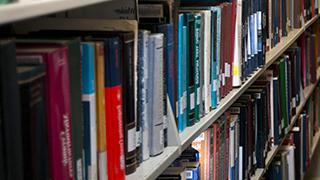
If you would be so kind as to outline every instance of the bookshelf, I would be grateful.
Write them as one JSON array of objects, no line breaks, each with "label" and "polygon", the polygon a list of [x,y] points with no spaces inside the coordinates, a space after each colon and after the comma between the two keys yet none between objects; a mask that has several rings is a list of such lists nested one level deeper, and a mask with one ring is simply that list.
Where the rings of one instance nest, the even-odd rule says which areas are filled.
[{"label": "bookshelf", "polygon": [[[292,116],[290,127],[289,125],[288,131],[291,131],[294,126],[295,123],[299,117],[299,116],[303,110],[304,107],[310,97],[313,93],[320,79],[320,68],[318,68],[317,71],[317,83],[309,85],[309,86],[305,88],[303,92],[304,96],[304,99],[296,109],[296,114],[293,118]],[[271,163],[273,159],[277,153],[280,149],[281,145],[283,144],[284,140],[288,135],[288,133],[286,133],[283,138],[280,144],[272,148],[270,152],[269,150],[266,160],[266,164],[264,169],[257,169],[254,176],[251,177],[251,180],[260,180],[263,176]],[[312,147],[311,155],[311,157],[313,153],[315,148],[316,148],[318,140],[319,140],[319,131],[314,137],[314,142],[315,142]]]},{"label": "bookshelf", "polygon": [[233,89],[228,95],[221,100],[217,108],[211,111],[210,113],[200,120],[200,122],[191,127],[186,128],[180,135],[182,151],[202,132],[206,129],[217,119],[245,92],[266,69],[282,55],[282,53],[286,51],[298,38],[301,34],[319,18],[318,14],[305,24],[302,28],[291,31],[287,37],[282,38],[280,43],[277,46],[266,53],[266,64],[262,67],[258,69],[254,72],[250,78],[243,83],[241,87]]},{"label": "bookshelf", "polygon": [[[181,153],[184,150],[191,144],[193,140],[197,137],[221,116],[243,93],[257,80],[259,76],[285,52],[299,37],[305,30],[318,20],[319,15],[317,15],[304,24],[301,28],[290,31],[287,37],[283,37],[280,43],[275,47],[266,53],[266,62],[264,66],[256,70],[239,88],[235,88],[225,97],[220,101],[218,106],[204,117],[197,123],[191,127],[187,127],[182,133],[178,134],[178,138],[179,139],[175,140],[181,143],[176,146],[171,146],[167,147],[161,156],[151,157],[146,161],[142,163],[135,173],[134,173],[125,177],[127,180],[142,179],[150,180],[155,178],[163,172]],[[250,179],[258,180],[261,179],[263,175],[266,171],[268,166],[280,148],[280,146],[275,146],[268,154],[266,162],[266,169],[257,169],[256,175]],[[306,102],[309,97],[310,97],[316,86],[315,84],[309,86],[304,90],[304,94],[305,98],[304,100],[297,109],[297,114],[301,113]],[[298,114],[292,118],[291,123],[289,129],[292,129],[294,123],[298,117]],[[318,82],[320,78],[320,68],[318,68],[317,78]],[[178,132],[172,132],[176,134]]]},{"label": "bookshelf", "polygon": [[28,1],[16,2],[0,6],[0,25],[8,23],[26,19],[41,16],[59,12],[87,6],[92,5],[99,3],[110,1],[111,0],[75,0],[77,1],[71,0],[30,0]]}]

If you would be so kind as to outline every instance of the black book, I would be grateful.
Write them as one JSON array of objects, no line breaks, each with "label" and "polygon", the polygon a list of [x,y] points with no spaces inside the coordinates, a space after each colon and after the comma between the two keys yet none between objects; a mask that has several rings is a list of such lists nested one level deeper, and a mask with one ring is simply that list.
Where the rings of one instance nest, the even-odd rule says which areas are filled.
[{"label": "black book", "polygon": [[0,40],[0,103],[0,116],[2,120],[1,127],[3,128],[0,130],[2,138],[3,154],[3,159],[0,160],[4,165],[4,179],[17,180],[22,180],[24,176],[23,175],[23,161],[22,146],[21,123],[21,117],[19,91],[17,78],[16,71],[16,60],[15,45],[13,41],[9,40]]},{"label": "black book", "polygon": [[19,88],[20,86],[20,92],[22,120],[23,149],[24,159],[24,179],[44,180],[49,179],[48,162],[48,155],[47,132],[44,105],[44,83],[45,69],[44,65],[39,65],[37,66],[19,66],[17,69]]},{"label": "black book", "polygon": [[146,24],[160,23],[161,24],[171,23],[173,18],[173,8],[169,0],[139,0],[139,4],[138,8],[139,14],[139,23]]}]

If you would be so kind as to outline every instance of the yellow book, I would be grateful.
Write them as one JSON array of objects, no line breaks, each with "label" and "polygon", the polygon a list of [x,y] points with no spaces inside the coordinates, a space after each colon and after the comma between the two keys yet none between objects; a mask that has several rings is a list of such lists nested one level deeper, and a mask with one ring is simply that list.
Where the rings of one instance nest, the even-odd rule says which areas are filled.
[{"label": "yellow book", "polygon": [[101,42],[96,42],[95,45],[95,62],[96,84],[96,93],[97,121],[97,146],[99,175],[99,179],[103,180],[106,179],[107,175],[106,154],[106,124],[105,109],[104,78],[105,74],[104,63],[104,44]]}]

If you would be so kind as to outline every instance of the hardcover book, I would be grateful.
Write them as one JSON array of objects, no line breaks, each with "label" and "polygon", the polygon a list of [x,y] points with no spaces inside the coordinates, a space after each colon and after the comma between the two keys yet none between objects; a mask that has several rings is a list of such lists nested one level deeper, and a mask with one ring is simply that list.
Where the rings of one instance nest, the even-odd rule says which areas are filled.
[{"label": "hardcover book", "polygon": [[95,51],[95,44],[90,42],[82,42],[81,46],[82,54],[82,103],[83,107],[84,127],[84,159],[85,179],[97,179],[97,130],[97,126],[96,97],[96,84],[95,61],[96,56]]},{"label": "hardcover book", "polygon": [[[68,52],[66,47],[49,47],[44,46],[38,47],[26,46],[26,44],[18,45],[17,51],[18,55],[31,56],[38,55],[43,57],[43,61],[46,65],[47,74],[45,80],[45,97],[51,97],[46,99],[46,114],[48,133],[49,164],[51,177],[53,180],[64,179],[74,179],[73,173],[74,169],[73,162],[72,137],[72,124],[70,102],[69,64],[67,54]],[[57,111],[52,111],[52,109],[57,109]],[[31,64],[35,62],[30,61]]]}]

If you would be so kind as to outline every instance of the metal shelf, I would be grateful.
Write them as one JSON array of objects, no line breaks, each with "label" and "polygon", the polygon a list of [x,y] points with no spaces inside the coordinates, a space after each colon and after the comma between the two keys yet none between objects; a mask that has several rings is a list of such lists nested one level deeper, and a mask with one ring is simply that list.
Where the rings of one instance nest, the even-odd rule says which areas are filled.
[{"label": "metal shelf", "polygon": [[7,4],[4,4],[0,6],[0,25],[30,18],[46,15],[59,12],[73,9],[91,5],[104,2],[111,1],[109,0],[26,0],[19,2],[19,1]]}]

